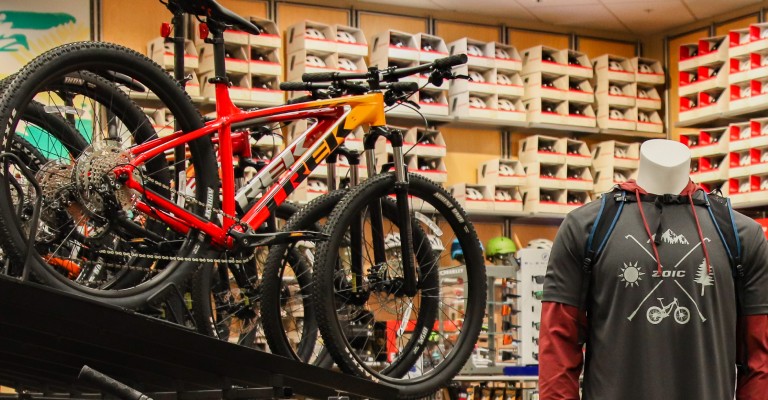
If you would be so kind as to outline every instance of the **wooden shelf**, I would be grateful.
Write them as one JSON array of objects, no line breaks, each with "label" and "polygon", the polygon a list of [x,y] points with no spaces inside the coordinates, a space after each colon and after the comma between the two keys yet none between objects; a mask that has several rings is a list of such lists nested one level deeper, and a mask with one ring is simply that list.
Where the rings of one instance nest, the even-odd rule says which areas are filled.
[{"label": "wooden shelf", "polygon": [[764,117],[768,108],[766,105],[760,105],[733,111],[722,112],[676,123],[674,127],[683,128],[707,128],[725,126],[731,123],[745,122],[753,118],[760,118]]},{"label": "wooden shelf", "polygon": [[[646,139],[661,138],[667,138],[667,133],[628,131],[613,129],[603,129],[595,127],[583,127],[566,125],[496,120],[479,118],[454,116],[425,116],[430,125],[449,125],[453,127],[474,128],[492,128],[512,131],[527,134],[542,134],[552,136],[568,136],[575,135],[595,137],[600,136],[623,137],[630,137]],[[393,125],[411,124],[415,122],[423,122],[422,118],[411,111],[402,112],[395,109],[387,113],[387,120],[393,123]]]}]

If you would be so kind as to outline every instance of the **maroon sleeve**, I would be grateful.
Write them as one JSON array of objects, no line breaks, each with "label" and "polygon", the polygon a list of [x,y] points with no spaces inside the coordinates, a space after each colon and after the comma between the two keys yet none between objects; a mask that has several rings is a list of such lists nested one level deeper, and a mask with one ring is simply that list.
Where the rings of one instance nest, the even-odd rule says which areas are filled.
[{"label": "maroon sleeve", "polygon": [[740,319],[737,337],[746,339],[738,345],[738,359],[742,361],[744,354],[744,348],[745,344],[749,370],[746,374],[740,375],[737,384],[737,400],[752,400],[765,399],[766,393],[768,393],[768,315],[748,315]]},{"label": "maroon sleeve", "polygon": [[580,325],[583,330],[586,326],[586,314],[576,307],[561,303],[544,301],[542,305],[541,323],[539,337],[539,384],[540,400],[579,400],[579,378],[582,371],[583,361],[583,353],[579,338]]}]

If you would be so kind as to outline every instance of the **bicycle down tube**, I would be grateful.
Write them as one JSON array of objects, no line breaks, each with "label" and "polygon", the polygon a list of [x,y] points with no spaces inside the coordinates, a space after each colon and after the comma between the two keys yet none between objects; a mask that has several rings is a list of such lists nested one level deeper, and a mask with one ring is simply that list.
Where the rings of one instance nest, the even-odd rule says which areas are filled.
[{"label": "bicycle down tube", "polygon": [[[210,236],[217,245],[227,247],[232,245],[227,233],[235,222],[230,216],[235,216],[235,200],[242,207],[263,190],[268,189],[254,207],[246,212],[242,221],[255,229],[268,219],[274,206],[281,204],[310,173],[316,167],[345,141],[347,133],[362,124],[380,125],[384,122],[383,113],[371,112],[377,106],[382,109],[383,100],[380,93],[359,96],[279,107],[251,112],[242,112],[222,117],[200,129],[187,133],[178,132],[163,138],[156,139],[133,148],[130,153],[135,156],[133,164],[116,167],[113,173],[130,188],[143,195],[136,205],[140,210],[166,223],[175,230],[185,233],[192,227]],[[165,151],[205,135],[210,135],[218,132],[219,160],[222,166],[222,194],[224,219],[221,226],[211,221],[211,206],[206,206],[204,218],[189,212],[163,196],[145,188],[143,183],[134,179],[133,171],[141,164]],[[240,122],[246,122],[250,125],[290,121],[315,117],[318,121],[310,127],[253,178],[238,194],[234,193],[233,160],[231,127]],[[208,198],[205,204],[212,204],[213,199]]]}]

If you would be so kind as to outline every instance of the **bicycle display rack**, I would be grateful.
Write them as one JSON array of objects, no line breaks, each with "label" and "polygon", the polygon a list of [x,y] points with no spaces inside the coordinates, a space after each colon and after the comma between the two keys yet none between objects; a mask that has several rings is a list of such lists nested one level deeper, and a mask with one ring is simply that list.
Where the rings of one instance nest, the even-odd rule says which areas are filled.
[{"label": "bicycle display rack", "polygon": [[32,283],[26,283],[0,276],[0,378],[0,385],[12,387],[26,394],[18,398],[47,397],[100,398],[99,393],[92,388],[78,384],[76,378],[81,368],[86,364],[140,391],[162,399],[185,398],[284,398],[296,394],[316,398],[343,395],[353,398],[391,399],[396,397],[397,388],[354,377],[208,337],[182,327],[122,309],[61,292]]}]

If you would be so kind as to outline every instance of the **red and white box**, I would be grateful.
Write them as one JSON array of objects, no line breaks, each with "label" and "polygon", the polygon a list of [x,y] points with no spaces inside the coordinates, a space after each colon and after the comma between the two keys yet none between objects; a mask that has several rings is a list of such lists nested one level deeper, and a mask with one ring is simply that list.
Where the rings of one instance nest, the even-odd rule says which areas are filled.
[{"label": "red and white box", "polygon": [[446,145],[442,133],[436,129],[426,129],[423,127],[412,127],[407,130],[404,139],[404,146],[411,147],[409,146],[414,145],[413,149],[410,153],[418,156],[439,157],[443,157],[447,154]]},{"label": "red and white box", "polygon": [[594,77],[594,70],[591,62],[588,56],[584,53],[573,50],[567,50],[567,61],[566,74],[572,77],[576,77],[590,79]]},{"label": "red and white box", "polygon": [[523,101],[526,110],[528,122],[534,123],[553,124],[559,124],[561,125],[565,123],[565,118],[568,114],[568,106],[567,101],[552,100],[537,98]]},{"label": "red and white box", "polygon": [[692,157],[700,157],[712,155],[718,155],[727,154],[730,145],[729,130],[727,127],[719,127],[717,128],[703,129],[693,133],[680,135],[680,141],[691,149]]},{"label": "red and white box", "polygon": [[521,98],[515,97],[497,95],[496,97],[497,119],[502,121],[517,122],[527,122],[527,115],[524,104]]},{"label": "red and white box", "polygon": [[392,60],[414,62],[419,62],[420,50],[415,35],[401,31],[391,30],[387,30],[374,36],[371,43],[370,54],[371,64],[386,65],[386,62],[382,63],[385,60]]},{"label": "red and white box", "polygon": [[745,122],[741,123],[732,123],[727,127],[729,140],[728,151],[734,152],[732,151],[746,150],[750,148],[753,135],[751,122]]},{"label": "red and white box", "polygon": [[626,169],[637,169],[639,162],[639,143],[626,143],[613,140],[609,140],[598,143],[592,147],[592,160],[594,168],[607,167]]},{"label": "red and white box", "polygon": [[493,42],[495,58],[495,66],[497,70],[508,72],[521,72],[523,63],[521,55],[514,46],[504,44],[497,42]]},{"label": "red and white box", "polygon": [[448,44],[449,51],[451,55],[460,54],[466,54],[468,57],[467,65],[471,67],[490,68],[494,68],[496,59],[495,57],[494,42],[486,42],[464,37]]},{"label": "red and white box", "polygon": [[565,98],[570,101],[575,101],[585,103],[591,103],[595,101],[595,95],[593,86],[588,79],[569,76],[568,92]]},{"label": "red and white box", "polygon": [[435,60],[449,56],[449,52],[448,47],[443,39],[437,36],[424,33],[417,33],[414,38],[419,45],[419,61],[422,63],[427,63],[435,61]]},{"label": "red and white box", "polygon": [[[249,73],[249,49],[247,45],[226,45],[225,69],[229,73],[236,73],[245,74]],[[214,70],[213,50],[212,46],[205,46],[200,48],[198,71],[201,75]]]},{"label": "red and white box", "polygon": [[628,107],[635,106],[637,98],[636,83],[632,82],[614,81],[608,81],[606,82],[600,81],[595,93],[595,97],[599,105],[612,105]]},{"label": "red and white box", "polygon": [[501,159],[493,159],[484,162],[479,165],[477,169],[477,179],[478,183],[486,185],[507,186],[521,186],[526,184],[527,180],[523,166],[519,160]]},{"label": "red and white box", "polygon": [[610,191],[615,185],[626,181],[630,179],[636,179],[637,175],[637,168],[619,168],[612,166],[593,167],[594,184],[593,192],[598,194]]},{"label": "red and white box", "polygon": [[349,26],[338,24],[334,26],[336,46],[339,56],[353,56],[353,58],[366,57],[368,56],[369,52],[367,40],[365,35],[361,29]]},{"label": "red and white box", "polygon": [[[472,118],[493,120],[497,118],[496,100],[496,96],[491,94],[464,92],[455,95],[451,95],[449,104],[450,114],[462,118]],[[474,98],[479,99],[480,104],[471,99]]]},{"label": "red and white box", "polygon": [[751,51],[750,45],[751,41],[750,32],[750,28],[743,28],[743,29],[730,30],[728,37],[729,43],[729,57],[735,57],[749,54]]},{"label": "red and white box", "polygon": [[516,186],[492,186],[494,193],[494,211],[501,213],[507,212],[514,213],[518,213],[523,211],[523,202],[520,187]]},{"label": "red and white box", "polygon": [[729,153],[728,157],[729,161],[729,177],[742,177],[752,175],[752,167],[753,155],[751,149],[745,149]]},{"label": "red and white box", "polygon": [[651,86],[642,85],[638,83],[636,90],[636,106],[645,109],[662,110],[662,100],[659,93],[655,87]]},{"label": "red and white box", "polygon": [[[519,73],[515,72],[502,71],[497,69],[496,74],[496,93],[501,96],[522,97],[525,92],[523,80]],[[453,84],[457,83],[455,80]]]},{"label": "red and white box", "polygon": [[566,145],[566,164],[569,166],[579,166],[588,167],[592,166],[592,156],[586,142],[580,140],[567,138],[565,139]]},{"label": "red and white box", "polygon": [[527,75],[533,73],[546,73],[562,75],[567,74],[567,50],[561,50],[541,45],[521,51],[521,55],[523,59],[522,75]]},{"label": "red and white box", "polygon": [[728,155],[714,155],[692,159],[692,166],[691,177],[696,183],[705,182],[722,181],[728,179],[729,168]]},{"label": "red and white box", "polygon": [[700,38],[696,44],[691,44],[681,45],[679,51],[679,70],[688,70],[701,66],[714,64],[727,61],[729,40],[724,36],[715,36],[717,37]]},{"label": "red and white box", "polygon": [[491,185],[480,185],[464,183],[459,183],[450,187],[450,192],[460,205],[468,212],[479,211],[494,211],[494,193]]},{"label": "red and white box", "polygon": [[539,72],[535,72],[522,77],[525,88],[524,100],[536,98],[556,100],[567,100],[569,89],[569,83],[568,76],[564,75],[559,75]]},{"label": "red and white box", "polygon": [[567,166],[566,171],[566,189],[570,190],[589,191],[593,190],[594,184],[592,175],[589,167],[581,166]]},{"label": "red and white box", "polygon": [[[286,76],[288,81],[301,81],[302,74],[307,73],[332,72],[337,72],[337,53],[332,53],[316,52],[313,50],[300,50],[290,53],[287,57],[287,69]],[[321,60],[323,64],[318,64],[312,61],[315,58]]]},{"label": "red and white box", "polygon": [[635,70],[636,80],[639,83],[654,85],[663,85],[665,82],[665,73],[661,62],[653,59],[640,57],[635,57],[630,59],[631,66]]},{"label": "red and white box", "polygon": [[250,91],[251,92],[250,99],[260,105],[273,106],[281,105],[285,103],[285,92],[279,90],[279,78],[275,76],[259,75],[250,75],[251,82]]},{"label": "red and white box", "polygon": [[531,135],[521,140],[519,144],[519,158],[524,164],[535,163],[560,164],[565,164],[566,160],[567,143],[565,138],[559,138],[541,135]]},{"label": "red and white box", "polygon": [[568,114],[564,119],[564,124],[573,126],[586,127],[596,127],[596,117],[592,103],[584,103],[572,101],[568,101]]},{"label": "red and white box", "polygon": [[612,105],[600,103],[598,99],[598,109],[597,122],[599,127],[605,129],[632,130],[636,130],[636,125],[637,117],[635,113],[635,107],[631,107]]},{"label": "red and white box", "polygon": [[[455,69],[456,74],[471,76],[471,79],[462,79],[453,81],[450,85],[450,91],[453,93],[460,93],[468,91],[473,92],[491,94],[497,93],[497,81],[496,70],[492,68],[487,68],[471,67],[464,65]],[[428,77],[423,77],[425,82]],[[444,84],[443,86],[448,86]]]},{"label": "red and white box", "polygon": [[664,130],[663,122],[659,113],[657,110],[649,109],[643,109],[636,106],[635,112],[637,119],[636,130],[642,132],[662,133]]},{"label": "red and white box", "polygon": [[[171,38],[158,37],[148,42],[147,47],[147,54],[150,58],[161,66],[166,69],[171,69],[175,66],[174,53],[174,44]],[[191,40],[185,40],[184,49],[184,67],[185,71],[197,69],[199,64],[199,56],[194,44]]]},{"label": "red and white box", "polygon": [[251,16],[250,21],[259,27],[262,32],[258,35],[249,35],[249,45],[253,47],[268,48],[278,49],[282,47],[282,41],[280,31],[275,22],[271,20],[253,16]]},{"label": "red and white box", "polygon": [[567,174],[566,176],[567,169],[565,164],[554,164],[535,162],[530,163],[524,162],[523,164],[527,179],[527,186],[535,186],[544,188],[559,189],[566,189]]},{"label": "red and white box", "polygon": [[283,72],[283,68],[279,56],[279,49],[255,47],[250,47],[249,68],[249,73],[254,74],[281,77]]},{"label": "red and white box", "polygon": [[593,59],[593,63],[596,77],[601,81],[616,81],[632,83],[636,81],[635,72],[629,58],[608,54],[604,54]]},{"label": "red and white box", "polygon": [[337,52],[337,46],[335,30],[333,26],[318,22],[306,20],[290,26],[285,30],[286,34],[285,40],[286,44],[286,53],[288,54],[303,50],[306,50],[323,53],[333,53]]},{"label": "red and white box", "polygon": [[567,204],[566,190],[562,189],[550,189],[533,186],[525,186],[523,189],[523,210],[527,213],[542,213],[563,214],[567,213],[570,209]]}]

